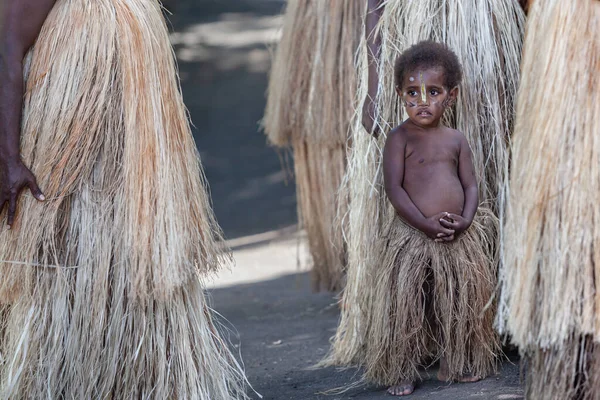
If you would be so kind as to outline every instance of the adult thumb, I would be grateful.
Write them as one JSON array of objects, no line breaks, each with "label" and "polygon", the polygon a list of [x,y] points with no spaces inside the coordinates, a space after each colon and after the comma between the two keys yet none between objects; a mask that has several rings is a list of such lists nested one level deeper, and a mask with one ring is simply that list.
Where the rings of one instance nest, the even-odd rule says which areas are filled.
[{"label": "adult thumb", "polygon": [[34,178],[29,183],[29,188],[33,196],[39,201],[44,201],[45,197]]}]

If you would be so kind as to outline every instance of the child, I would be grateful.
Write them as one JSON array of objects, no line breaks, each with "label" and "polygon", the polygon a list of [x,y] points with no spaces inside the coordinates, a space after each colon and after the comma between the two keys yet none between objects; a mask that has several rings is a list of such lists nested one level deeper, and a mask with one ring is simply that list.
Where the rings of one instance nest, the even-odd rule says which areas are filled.
[{"label": "child", "polygon": [[[366,380],[392,385],[388,391],[392,395],[410,395],[419,376],[418,368],[440,360],[438,379],[445,381],[474,382],[494,371],[499,344],[493,328],[494,309],[488,305],[493,295],[495,280],[491,250],[492,237],[477,215],[478,189],[469,146],[463,133],[440,124],[444,113],[456,100],[462,73],[457,56],[444,45],[432,42],[421,42],[410,48],[397,59],[395,67],[396,90],[408,115],[408,119],[389,133],[384,150],[383,163],[386,193],[398,216],[384,230],[384,240],[374,284],[372,313],[367,335]],[[480,210],[479,215],[491,216],[491,212]]]}]

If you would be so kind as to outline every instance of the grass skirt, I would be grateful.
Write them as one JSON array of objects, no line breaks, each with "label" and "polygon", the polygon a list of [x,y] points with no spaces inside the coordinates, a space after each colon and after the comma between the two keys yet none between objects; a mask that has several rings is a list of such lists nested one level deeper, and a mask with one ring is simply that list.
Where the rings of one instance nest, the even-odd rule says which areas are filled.
[{"label": "grass skirt", "polygon": [[13,229],[0,229],[0,299],[2,364],[0,368],[2,398],[111,398],[246,399],[244,374],[222,338],[206,301],[201,282],[202,277],[220,267],[229,258],[220,244],[220,231],[214,219],[176,75],[175,62],[159,3],[146,0],[58,0],[44,25],[27,63],[21,146],[22,158],[35,174],[47,200],[40,204],[24,192]]},{"label": "grass skirt", "polygon": [[598,363],[600,336],[600,214],[598,204],[600,193],[600,39],[600,2],[593,0],[570,2],[559,0],[533,1],[529,14],[522,66],[522,80],[519,92],[516,128],[513,137],[509,200],[503,238],[503,267],[499,276],[502,286],[498,323],[503,332],[509,334],[529,363],[527,378],[527,398],[532,399],[600,399],[600,387]]},{"label": "grass skirt", "polygon": [[263,126],[270,143],[279,147],[293,147],[300,225],[306,229],[313,264],[312,273],[313,288],[336,291],[342,287],[346,257],[345,240],[342,233],[341,222],[348,211],[348,197],[339,197],[338,193],[346,168],[346,152],[357,82],[356,69],[354,63],[356,51],[360,38],[365,2],[352,0],[289,0],[287,4],[284,19],[282,38],[278,46],[272,66]]},{"label": "grass skirt", "polygon": [[495,219],[491,213],[482,218],[477,218],[468,230],[455,241],[450,243],[437,243],[403,222],[398,216],[385,227],[376,269],[371,283],[367,326],[365,328],[365,380],[379,384],[392,385],[406,379],[415,380],[419,378],[418,368],[443,356],[449,364],[449,379],[456,379],[467,373],[485,377],[495,370],[499,347],[499,342],[493,326],[495,308],[492,301],[495,289],[494,258],[492,252],[495,233],[488,229]]},{"label": "grass skirt", "polygon": [[530,399],[559,400],[571,399],[584,400],[600,400],[600,393],[597,389],[600,384],[600,345],[589,336],[575,336],[556,346],[545,349],[537,349],[528,353],[524,358],[526,374],[526,398]]},{"label": "grass skirt", "polygon": [[348,206],[346,197],[337,195],[337,189],[340,185],[344,174],[346,163],[346,149],[344,145],[329,147],[299,139],[294,141],[294,164],[297,187],[298,209],[302,227],[306,230],[313,265],[311,276],[313,290],[339,291],[343,286],[344,278],[343,269],[346,263],[346,251],[342,231],[342,227],[338,217],[338,212],[345,212]]}]

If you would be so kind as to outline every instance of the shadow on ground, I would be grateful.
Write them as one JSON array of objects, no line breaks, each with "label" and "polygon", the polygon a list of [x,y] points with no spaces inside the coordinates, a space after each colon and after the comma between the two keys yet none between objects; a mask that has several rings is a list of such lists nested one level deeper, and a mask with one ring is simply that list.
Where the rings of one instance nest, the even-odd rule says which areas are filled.
[{"label": "shadow on ground", "polygon": [[[241,352],[249,379],[255,389],[268,400],[300,399],[329,400],[354,399],[361,400],[385,398],[385,387],[360,386],[341,394],[322,394],[326,391],[347,386],[358,380],[359,376],[356,370],[339,370],[335,368],[309,369],[325,356],[329,348],[329,338],[334,334],[339,315],[337,304],[333,295],[324,293],[311,294],[309,277],[307,273],[287,275],[267,281],[211,290],[210,294],[217,309],[238,331]],[[508,361],[503,363],[500,373],[477,383],[446,385],[434,380],[435,370],[430,372],[432,378],[427,378],[410,398],[415,400],[422,399],[454,400],[461,399],[496,399],[500,400],[521,399],[523,393],[520,386],[518,366]]]},{"label": "shadow on ground", "polygon": [[193,131],[211,191],[216,216],[228,239],[279,229],[297,223],[295,186],[291,176],[281,165],[286,165],[290,172],[293,168],[292,160],[284,153],[280,154],[267,145],[265,135],[259,131],[259,122],[263,116],[266,100],[267,77],[271,59],[270,48],[276,43],[281,27],[281,11],[285,2],[277,0],[171,0],[173,14],[169,17],[172,27],[171,39],[178,60],[184,98],[194,124]]}]

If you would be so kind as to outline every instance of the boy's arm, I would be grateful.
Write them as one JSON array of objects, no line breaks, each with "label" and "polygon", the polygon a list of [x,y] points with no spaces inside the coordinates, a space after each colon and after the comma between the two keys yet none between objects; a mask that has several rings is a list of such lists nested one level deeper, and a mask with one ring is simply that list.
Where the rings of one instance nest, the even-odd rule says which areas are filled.
[{"label": "boy's arm", "polygon": [[35,177],[23,164],[20,157],[20,129],[23,100],[23,59],[29,49],[34,43],[48,14],[54,5],[55,0],[3,0],[0,6],[0,211],[8,201],[8,225],[12,225],[14,218],[19,193],[27,186],[38,200],[42,201],[44,197],[37,185]]},{"label": "boy's arm", "polygon": [[431,238],[436,239],[441,237],[450,236],[454,234],[453,230],[442,226],[439,221],[446,213],[441,213],[430,218],[426,218],[412,201],[403,187],[404,167],[405,162],[404,158],[406,142],[402,134],[398,131],[394,131],[389,134],[385,145],[383,157],[383,166],[385,187],[386,193],[394,208],[403,220],[415,228],[421,231]]},{"label": "boy's arm", "polygon": [[462,134],[462,137],[458,168],[459,178],[463,187],[465,198],[462,217],[469,221],[469,225],[474,219],[478,206],[479,199],[478,194],[478,186],[472,158],[472,153],[467,140]]},{"label": "boy's arm", "polygon": [[454,222],[441,221],[444,226],[455,230],[457,234],[464,232],[471,224],[475,216],[478,206],[479,199],[478,194],[478,186],[472,159],[472,153],[470,147],[466,138],[461,133],[461,142],[458,169],[458,174],[464,193],[464,203],[462,215],[450,214],[448,215]]},{"label": "boy's arm", "polygon": [[380,19],[383,12],[382,0],[368,0],[367,11],[365,25],[365,33],[367,44],[368,74],[368,94],[363,104],[362,115],[362,123],[367,132],[376,136],[378,135],[377,129],[374,125],[375,115],[375,100],[377,93],[379,80],[377,68],[377,60],[379,56],[381,45],[381,40],[380,35],[375,34],[375,29]]}]

